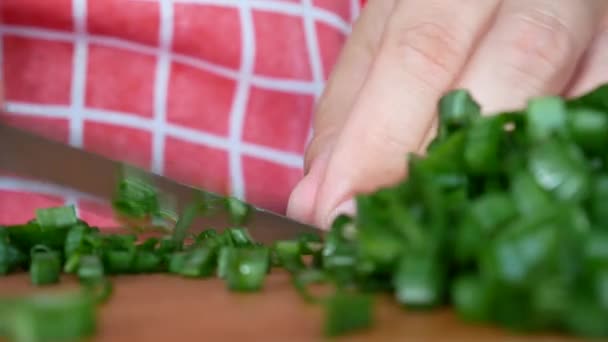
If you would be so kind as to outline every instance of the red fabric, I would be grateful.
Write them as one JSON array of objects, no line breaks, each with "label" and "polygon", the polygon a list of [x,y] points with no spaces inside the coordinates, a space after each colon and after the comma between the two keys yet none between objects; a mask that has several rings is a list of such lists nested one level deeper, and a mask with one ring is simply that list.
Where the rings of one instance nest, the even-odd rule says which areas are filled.
[{"label": "red fabric", "polygon": [[[315,101],[336,60],[342,45],[359,10],[359,0],[246,0],[224,1],[212,4],[190,0],[0,0],[0,62],[7,103],[6,111],[0,114],[0,122],[27,129],[47,137],[160,173],[186,183],[236,195],[268,209],[284,212],[289,194],[301,176],[302,156],[310,134],[311,116]],[[84,195],[29,179],[18,178],[0,170],[0,224],[19,222],[31,217],[35,208],[67,203],[76,203],[81,216],[101,225],[109,225],[112,221],[109,208]]]}]

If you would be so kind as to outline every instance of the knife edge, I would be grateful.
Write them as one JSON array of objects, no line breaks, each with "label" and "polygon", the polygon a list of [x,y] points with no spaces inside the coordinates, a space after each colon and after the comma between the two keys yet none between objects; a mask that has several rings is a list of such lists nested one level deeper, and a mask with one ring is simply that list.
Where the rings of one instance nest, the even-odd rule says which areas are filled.
[{"label": "knife edge", "polygon": [[[221,197],[225,196],[181,183],[130,164],[108,158],[34,134],[24,130],[0,124],[0,169],[73,190],[111,203],[117,186],[126,167],[134,169],[150,178],[161,194],[169,196],[174,200],[179,212],[194,200],[195,194],[200,193]],[[246,225],[253,237],[262,242],[293,238],[302,233],[322,233],[319,228],[301,223],[279,214],[249,204],[253,210],[250,220]],[[195,227],[213,227],[220,230],[229,226],[227,211],[223,210],[211,217],[206,218],[203,222]]]}]

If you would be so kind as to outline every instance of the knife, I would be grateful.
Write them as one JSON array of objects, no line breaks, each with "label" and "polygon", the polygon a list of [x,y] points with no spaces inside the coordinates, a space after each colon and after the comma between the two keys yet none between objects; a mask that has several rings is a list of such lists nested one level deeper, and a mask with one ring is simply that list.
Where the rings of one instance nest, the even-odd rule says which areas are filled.
[{"label": "knife", "polygon": [[[179,212],[192,202],[197,193],[215,197],[219,194],[192,187],[119,161],[110,159],[15,128],[0,123],[0,170],[8,171],[12,173],[37,179],[41,181],[69,188],[110,203],[114,196],[114,192],[126,166],[135,169],[151,181],[163,196],[169,196]],[[313,233],[320,234],[321,230],[315,227],[300,223],[287,217],[249,204],[252,208],[251,217],[247,223],[247,228],[256,240],[266,243],[283,239],[292,239],[302,233]],[[204,226],[196,223],[195,227],[213,227],[221,231],[230,224],[227,210],[220,210],[211,217],[205,218]]]}]

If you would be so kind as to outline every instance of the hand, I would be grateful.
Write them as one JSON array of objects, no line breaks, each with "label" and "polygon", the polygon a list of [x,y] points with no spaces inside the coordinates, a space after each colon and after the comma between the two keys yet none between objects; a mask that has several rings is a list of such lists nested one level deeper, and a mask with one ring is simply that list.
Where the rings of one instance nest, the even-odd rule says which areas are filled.
[{"label": "hand", "polygon": [[353,195],[373,191],[379,187],[393,184],[406,176],[406,152],[423,152],[435,133],[437,104],[441,96],[450,89],[463,88],[470,91],[485,113],[521,108],[530,97],[550,94],[569,96],[582,93],[608,80],[608,0],[371,0],[361,14],[344,49],[317,108],[314,120],[314,136],[305,156],[305,177],[295,188],[290,199],[288,214],[296,219],[326,228],[338,213],[354,213]]}]

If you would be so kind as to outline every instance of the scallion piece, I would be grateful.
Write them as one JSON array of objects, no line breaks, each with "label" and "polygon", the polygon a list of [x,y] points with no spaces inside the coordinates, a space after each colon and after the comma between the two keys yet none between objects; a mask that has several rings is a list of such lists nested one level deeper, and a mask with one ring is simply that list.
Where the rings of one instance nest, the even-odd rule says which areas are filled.
[{"label": "scallion piece", "polygon": [[168,269],[169,273],[178,274],[180,274],[182,269],[184,266],[186,262],[189,255],[189,253],[187,252],[178,252],[171,254],[169,258],[169,264]]},{"label": "scallion piece", "polygon": [[553,135],[560,134],[564,134],[566,127],[567,114],[565,101],[561,98],[556,96],[547,96],[533,99],[530,101],[527,110],[527,132],[529,141],[541,141],[548,138]]},{"label": "scallion piece", "polygon": [[78,272],[78,277],[81,282],[87,284],[96,284],[101,282],[104,278],[104,271],[103,264],[99,256],[95,255],[86,255],[81,257],[79,261]]},{"label": "scallion piece", "polygon": [[363,294],[338,293],[325,302],[325,319],[324,332],[326,336],[331,337],[359,331],[370,327],[372,323],[372,317],[373,311],[372,306],[373,302],[370,296]]},{"label": "scallion piece", "polygon": [[393,276],[393,284],[397,301],[402,304],[413,307],[434,307],[440,304],[444,296],[445,287],[443,270],[437,259],[430,255],[404,255],[400,261],[397,269]]},{"label": "scallion piece", "polygon": [[160,210],[160,202],[157,189],[148,181],[130,170],[126,170],[128,174],[123,177],[119,183],[117,188],[115,197],[112,203],[114,210],[121,215],[129,218],[140,219],[149,218],[158,215]]},{"label": "scallion piece", "polygon": [[253,239],[249,233],[245,228],[229,228],[226,232],[230,238],[234,246],[238,247],[251,246],[254,244]]},{"label": "scallion piece", "polygon": [[78,220],[74,206],[65,206],[63,207],[59,207],[40,209],[36,210],[36,221],[40,226],[43,231],[45,230],[59,228],[69,227],[76,224]]},{"label": "scallion piece", "polygon": [[188,252],[183,263],[179,271],[180,274],[186,277],[209,277],[214,273],[217,259],[217,249],[210,247],[202,246]]},{"label": "scallion piece", "polygon": [[226,205],[228,212],[230,216],[230,220],[233,225],[240,226],[246,224],[251,215],[252,210],[251,206],[235,197],[228,197],[226,200]]},{"label": "scallion piece", "polygon": [[46,246],[42,245],[38,245],[33,247],[30,254],[30,271],[29,269],[31,283],[35,285],[43,285],[56,283],[59,281],[61,270],[61,265],[60,256],[58,252],[52,250]]},{"label": "scallion piece", "polygon": [[85,292],[77,291],[50,295],[46,294],[20,299],[13,303],[6,316],[8,320],[8,336],[14,341],[71,341],[83,339],[90,337],[96,332],[96,320],[97,316],[95,304]]},{"label": "scallion piece", "polygon": [[135,259],[136,252],[133,248],[132,250],[111,250],[105,251],[103,256],[104,262],[104,267],[108,273],[113,274],[122,274],[131,273],[133,263]]},{"label": "scallion piece", "polygon": [[269,249],[264,247],[255,247],[251,248],[242,248],[234,250],[234,255],[228,261],[226,272],[226,280],[228,288],[233,291],[245,292],[258,291],[263,287],[264,282],[269,266]]},{"label": "scallion piece", "polygon": [[133,263],[133,271],[136,273],[151,273],[159,271],[162,261],[161,257],[153,252],[143,251],[137,251]]},{"label": "scallion piece", "polygon": [[195,202],[186,207],[176,223],[173,233],[173,238],[175,245],[177,249],[181,250],[188,231],[191,225],[194,220],[200,213],[203,208],[202,204],[198,202]]},{"label": "scallion piece", "polygon": [[301,242],[296,240],[288,240],[286,241],[279,241],[275,242],[274,247],[274,251],[276,254],[279,265],[289,271],[294,272],[299,270],[303,268],[304,266],[301,255]]},{"label": "scallion piece", "polygon": [[455,280],[451,289],[451,296],[456,311],[461,318],[467,321],[479,322],[489,320],[489,313],[491,309],[491,299],[492,293],[490,288],[483,283],[482,279],[471,275],[464,275]]}]

